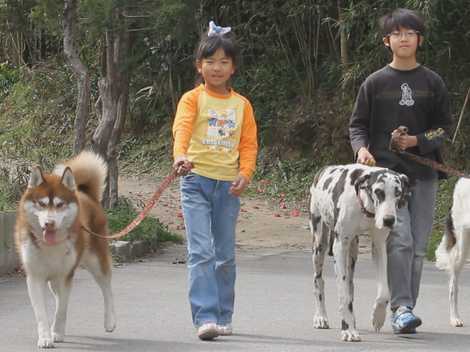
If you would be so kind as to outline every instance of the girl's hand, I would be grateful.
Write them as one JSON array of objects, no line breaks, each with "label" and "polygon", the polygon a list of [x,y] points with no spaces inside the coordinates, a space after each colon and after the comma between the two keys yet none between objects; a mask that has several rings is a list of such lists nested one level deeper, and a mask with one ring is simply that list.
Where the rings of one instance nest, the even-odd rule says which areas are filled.
[{"label": "girl's hand", "polygon": [[177,175],[179,176],[183,176],[189,173],[193,166],[191,162],[187,159],[186,155],[183,155],[176,158],[173,164],[173,168],[177,171]]},{"label": "girl's hand", "polygon": [[359,149],[357,159],[357,163],[358,163],[370,166],[375,166],[376,164],[376,162],[374,158],[370,152],[364,147],[363,147]]},{"label": "girl's hand", "polygon": [[237,197],[241,195],[248,185],[249,184],[249,180],[244,176],[239,174],[235,180],[233,181],[229,191],[232,195],[237,196]]}]

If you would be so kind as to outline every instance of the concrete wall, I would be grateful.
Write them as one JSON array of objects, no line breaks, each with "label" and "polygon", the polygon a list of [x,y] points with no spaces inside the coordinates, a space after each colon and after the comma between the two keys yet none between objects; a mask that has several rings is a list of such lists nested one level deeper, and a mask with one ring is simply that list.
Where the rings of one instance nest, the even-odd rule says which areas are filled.
[{"label": "concrete wall", "polygon": [[0,275],[11,272],[19,265],[19,259],[16,253],[14,242],[14,237],[15,213],[13,212],[0,212]]}]

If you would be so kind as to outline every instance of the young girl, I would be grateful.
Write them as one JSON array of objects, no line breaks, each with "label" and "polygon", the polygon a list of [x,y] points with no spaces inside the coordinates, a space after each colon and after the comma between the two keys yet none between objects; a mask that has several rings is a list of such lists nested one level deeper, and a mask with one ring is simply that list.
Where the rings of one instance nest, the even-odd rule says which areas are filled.
[{"label": "young girl", "polygon": [[256,125],[252,107],[248,100],[230,88],[230,79],[235,72],[238,51],[229,27],[218,27],[211,20],[208,32],[201,40],[196,52],[196,71],[201,75],[203,83],[183,95],[179,102],[173,127],[174,145],[174,166],[182,176],[181,183],[181,200],[186,229],[188,256],[189,284],[189,298],[193,322],[197,330],[198,337],[202,340],[211,340],[220,335],[230,335],[234,303],[235,267],[235,228],[240,206],[239,197],[248,184],[255,168],[257,149]]}]

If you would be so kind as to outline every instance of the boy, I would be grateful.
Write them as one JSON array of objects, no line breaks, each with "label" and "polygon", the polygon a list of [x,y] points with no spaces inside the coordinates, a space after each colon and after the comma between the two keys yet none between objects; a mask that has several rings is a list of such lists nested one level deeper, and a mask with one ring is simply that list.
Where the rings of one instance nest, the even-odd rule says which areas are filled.
[{"label": "boy", "polygon": [[[417,62],[417,49],[423,44],[425,27],[423,19],[414,11],[406,9],[397,9],[382,18],[383,43],[392,53],[392,61],[383,68],[370,75],[361,86],[359,91],[351,118],[349,131],[352,147],[359,163],[387,167],[408,176],[412,185],[410,198],[407,207],[399,209],[397,220],[388,240],[387,246],[388,258],[388,276],[391,292],[392,326],[394,333],[415,333],[417,328],[422,320],[413,314],[418,295],[424,257],[428,238],[432,228],[438,179],[444,176],[426,166],[420,165],[388,149],[391,141],[399,149],[441,162],[440,148],[451,123],[447,90],[440,76]],[[402,134],[396,129],[400,126],[407,126],[408,134]]]}]

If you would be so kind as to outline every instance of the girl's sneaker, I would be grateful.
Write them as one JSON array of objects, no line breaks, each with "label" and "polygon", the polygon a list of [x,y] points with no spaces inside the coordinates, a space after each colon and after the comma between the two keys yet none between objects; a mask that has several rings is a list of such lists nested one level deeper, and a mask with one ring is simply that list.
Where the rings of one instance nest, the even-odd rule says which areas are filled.
[{"label": "girl's sneaker", "polygon": [[233,334],[233,329],[231,324],[228,324],[224,325],[217,325],[218,334],[221,336],[228,336]]},{"label": "girl's sneaker", "polygon": [[199,338],[200,339],[204,341],[212,340],[213,339],[220,335],[219,334],[218,326],[214,323],[205,323],[198,327],[198,329],[197,334]]}]

